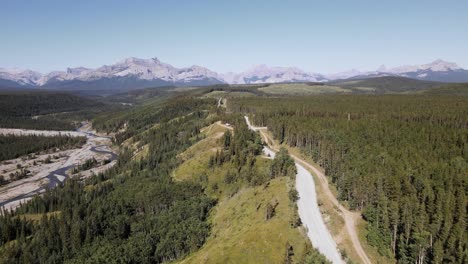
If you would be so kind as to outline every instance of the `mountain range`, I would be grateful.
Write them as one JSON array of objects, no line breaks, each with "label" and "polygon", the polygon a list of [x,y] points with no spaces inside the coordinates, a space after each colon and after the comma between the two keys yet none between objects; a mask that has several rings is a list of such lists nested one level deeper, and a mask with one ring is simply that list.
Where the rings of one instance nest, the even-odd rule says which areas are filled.
[{"label": "mountain range", "polygon": [[111,65],[107,65],[94,69],[82,67],[69,68],[65,71],[56,71],[45,74],[29,70],[8,69],[0,68],[0,87],[7,88],[34,88],[72,90],[113,90],[118,91],[150,87],[167,86],[201,86],[219,84],[248,84],[294,82],[326,82],[341,79],[358,79],[385,76],[397,76],[423,80],[445,82],[468,82],[468,71],[454,63],[438,60],[428,64],[409,66],[402,66],[388,69],[383,65],[374,71],[364,71],[354,70],[333,74],[323,74],[307,72],[295,67],[271,67],[264,65],[255,66],[248,70],[240,73],[232,73],[220,74],[203,67],[196,65],[184,68],[177,68],[169,64],[162,62],[156,58],[142,59],[131,57]]}]

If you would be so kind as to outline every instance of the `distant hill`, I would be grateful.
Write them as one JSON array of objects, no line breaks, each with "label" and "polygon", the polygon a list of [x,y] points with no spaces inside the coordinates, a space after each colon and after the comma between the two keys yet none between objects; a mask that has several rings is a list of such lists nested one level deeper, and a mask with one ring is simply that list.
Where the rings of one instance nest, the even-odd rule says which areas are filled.
[{"label": "distant hill", "polygon": [[445,84],[439,87],[432,89],[421,92],[424,94],[433,95],[443,95],[464,96],[468,96],[468,83],[462,83],[458,84]]},{"label": "distant hill", "polygon": [[23,91],[4,91],[0,92],[0,113],[16,117],[20,117],[40,115],[62,112],[76,111],[87,107],[91,107],[100,104],[92,100],[66,93],[60,92],[38,91],[25,90]]},{"label": "distant hill", "polygon": [[426,81],[413,79],[404,77],[390,76],[385,76],[383,77],[377,77],[360,79],[346,80],[341,80],[329,82],[329,84],[335,86],[343,88],[347,88],[352,90],[358,93],[374,93],[378,94],[393,93],[408,93],[431,89],[443,85],[439,82]]},{"label": "distant hill", "polygon": [[408,65],[392,68],[388,68],[383,65],[373,71],[361,71],[353,69],[353,70],[340,73],[332,74],[324,76],[329,80],[348,79],[360,79],[367,78],[388,76],[405,77],[415,79],[428,81],[445,82],[457,83],[462,82],[468,82],[468,70],[462,68],[455,63],[444,61],[439,59],[427,64],[417,65]]},{"label": "distant hill", "polygon": [[[105,107],[102,103],[86,98],[73,95],[68,93],[47,91],[27,90],[15,91],[0,91],[0,127],[9,128],[43,129],[62,130],[69,130],[75,128],[76,124],[74,121],[79,121],[86,120],[86,112]],[[76,116],[80,111],[80,118],[77,120]]]}]

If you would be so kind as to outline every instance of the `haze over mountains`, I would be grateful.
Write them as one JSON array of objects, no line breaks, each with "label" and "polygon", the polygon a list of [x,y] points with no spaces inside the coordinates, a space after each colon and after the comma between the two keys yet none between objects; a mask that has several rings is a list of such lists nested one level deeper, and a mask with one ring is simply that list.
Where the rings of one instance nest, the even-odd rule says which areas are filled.
[{"label": "haze over mountains", "polygon": [[388,69],[383,65],[374,71],[362,71],[354,70],[333,74],[324,74],[307,72],[295,67],[270,67],[266,65],[259,65],[240,73],[232,73],[220,74],[203,67],[195,65],[184,68],[177,68],[167,63],[162,62],[156,58],[146,59],[128,58],[111,65],[105,65],[96,69],[92,69],[83,67],[69,68],[65,71],[56,71],[45,74],[29,70],[7,69],[0,68],[0,87],[17,88],[37,88],[72,90],[98,89],[103,90],[123,90],[162,86],[200,86],[227,83],[232,84],[280,83],[285,82],[325,82],[338,79],[345,79],[364,78],[384,76],[398,76],[424,80],[446,82],[468,82],[468,71],[454,63],[438,60],[428,64],[408,66],[402,66]]}]

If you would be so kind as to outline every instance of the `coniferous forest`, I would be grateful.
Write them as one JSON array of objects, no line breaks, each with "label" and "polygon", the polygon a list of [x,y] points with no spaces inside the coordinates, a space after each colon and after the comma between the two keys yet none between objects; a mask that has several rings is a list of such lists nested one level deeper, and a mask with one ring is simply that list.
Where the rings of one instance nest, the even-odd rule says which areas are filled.
[{"label": "coniferous forest", "polygon": [[78,96],[62,92],[38,91],[0,91],[0,127],[7,128],[37,129],[42,130],[73,130],[79,125],[79,121],[91,117],[90,112],[99,112],[105,107],[104,104],[91,99]]},{"label": "coniferous forest", "polygon": [[283,1],[278,0],[224,1],[136,1],[56,0],[26,1],[0,0],[0,209],[0,264],[427,264],[468,264],[468,0],[421,1]]},{"label": "coniferous forest", "polygon": [[0,135],[0,161],[17,158],[24,155],[37,152],[45,151],[54,148],[64,149],[68,149],[81,146],[86,142],[86,137],[72,137],[63,135],[57,136],[47,136],[31,135],[27,136],[5,135]]},{"label": "coniferous forest", "polygon": [[[47,191],[42,197],[37,197],[20,207],[14,212],[4,212],[0,219],[0,263],[160,263],[177,259],[201,247],[209,232],[208,213],[215,201],[205,195],[201,186],[195,183],[173,181],[169,173],[178,163],[176,155],[199,139],[200,128],[206,126],[207,109],[215,105],[215,100],[201,100],[181,99],[157,110],[146,108],[141,112],[143,116],[132,121],[141,124],[147,116],[159,121],[161,126],[154,126],[142,140],[150,146],[146,159],[134,160],[130,151],[122,150],[116,166],[105,173],[90,178],[84,182],[70,179],[63,186]],[[178,113],[171,118],[168,113]]]},{"label": "coniferous forest", "polygon": [[[467,262],[467,230],[468,126],[468,100],[462,97],[334,95],[334,96],[229,98],[227,111],[215,108],[218,100],[180,95],[162,102],[144,104],[126,111],[102,114],[93,120],[93,127],[103,133],[114,133],[113,142],[121,147],[117,164],[109,170],[84,180],[70,179],[62,186],[48,191],[26,203],[13,212],[4,211],[0,217],[0,263],[160,263],[178,260],[200,249],[210,234],[210,210],[218,201],[207,194],[205,182],[174,180],[171,172],[181,164],[178,155],[204,137],[199,130],[219,120],[229,123],[235,128],[224,133],[220,140],[222,147],[209,158],[207,167],[219,168],[228,163],[231,169],[222,176],[225,185],[268,186],[268,182],[276,177],[285,176],[294,179],[296,166],[283,147],[272,161],[268,173],[257,173],[254,164],[262,148],[260,136],[248,129],[241,115],[248,114],[257,126],[267,126],[277,140],[283,144],[297,148],[320,165],[336,187],[338,198],[351,209],[360,211],[367,222],[367,240],[380,254],[393,258],[399,263],[463,263]],[[69,138],[56,137],[56,145],[51,141],[33,137],[21,137],[20,146],[36,147],[34,151],[73,144]],[[309,250],[307,263],[326,262],[315,250]],[[265,221],[275,216],[274,204],[266,208]],[[145,155],[137,159],[129,144],[145,151]],[[292,188],[288,195],[292,204],[300,197]],[[298,215],[291,217],[291,226],[295,228],[301,225]],[[9,145],[14,138],[2,143]],[[17,147],[15,151],[27,151]]]},{"label": "coniferous forest", "polygon": [[256,125],[267,126],[279,142],[300,149],[325,169],[326,174],[337,188],[339,198],[352,209],[360,210],[368,225],[367,241],[379,250],[380,254],[396,258],[399,263],[466,263],[468,259],[467,205],[468,157],[468,99],[461,97],[406,96],[322,96],[299,98],[242,98],[230,100],[228,105],[231,111],[247,113],[251,115]]}]

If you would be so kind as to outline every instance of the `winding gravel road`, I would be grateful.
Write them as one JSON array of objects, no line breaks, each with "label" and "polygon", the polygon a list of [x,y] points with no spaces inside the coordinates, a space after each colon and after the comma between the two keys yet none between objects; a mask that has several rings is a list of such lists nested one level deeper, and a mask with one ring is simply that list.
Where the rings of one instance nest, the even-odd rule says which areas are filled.
[{"label": "winding gravel road", "polygon": [[[316,195],[314,179],[310,172],[303,167],[303,166],[296,162],[297,171],[295,187],[299,194],[299,199],[297,202],[299,215],[303,224],[307,231],[307,234],[313,246],[319,250],[324,255],[333,263],[344,263],[339,252],[336,244],[332,236],[326,226],[319,208]],[[247,116],[245,116],[245,120],[249,128],[254,131],[258,131],[261,129],[266,129],[266,127],[256,127],[252,126]],[[275,158],[275,152],[268,147],[264,147],[263,151],[268,157]]]}]

